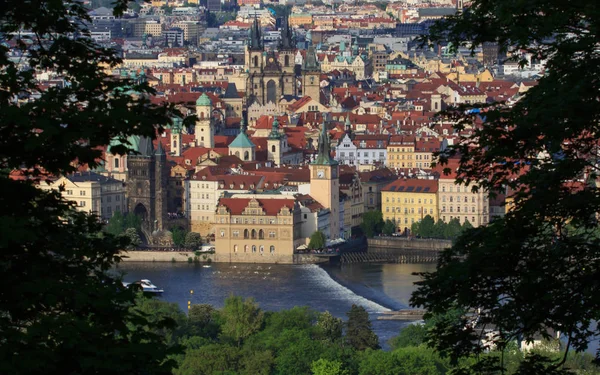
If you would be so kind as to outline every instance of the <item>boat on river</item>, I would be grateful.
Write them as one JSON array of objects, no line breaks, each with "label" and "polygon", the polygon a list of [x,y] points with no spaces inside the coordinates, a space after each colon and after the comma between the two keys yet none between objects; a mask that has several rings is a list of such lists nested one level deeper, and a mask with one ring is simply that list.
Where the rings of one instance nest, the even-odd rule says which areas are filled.
[{"label": "boat on river", "polygon": [[150,280],[146,279],[141,279],[141,280],[131,283],[127,283],[123,282],[123,286],[128,287],[132,285],[139,285],[144,293],[149,293],[160,294],[164,292],[164,290],[159,288],[153,284]]}]

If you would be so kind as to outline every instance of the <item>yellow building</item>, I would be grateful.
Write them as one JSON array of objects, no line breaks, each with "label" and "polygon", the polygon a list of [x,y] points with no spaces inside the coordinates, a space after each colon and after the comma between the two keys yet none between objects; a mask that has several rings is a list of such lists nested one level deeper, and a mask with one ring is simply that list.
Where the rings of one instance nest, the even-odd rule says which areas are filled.
[{"label": "yellow building", "polygon": [[295,14],[291,14],[289,17],[289,22],[290,26],[295,27],[297,27],[303,25],[312,24],[313,20],[313,16],[311,14],[305,13],[297,13]]},{"label": "yellow building", "polygon": [[395,223],[399,232],[407,233],[410,229],[413,223],[418,222],[427,215],[431,215],[437,222],[438,218],[438,180],[410,179],[399,179],[385,186],[382,190],[382,211],[384,220],[390,220]]},{"label": "yellow building", "polygon": [[305,239],[300,236],[301,215],[299,206],[293,197],[275,196],[235,195],[230,198],[220,198],[215,217],[215,260],[219,262],[279,263],[293,263],[294,257],[294,249],[304,243]]},{"label": "yellow building", "polygon": [[416,167],[415,152],[415,137],[399,136],[392,136],[387,148],[387,168],[412,168]]},{"label": "yellow building", "polygon": [[194,21],[183,21],[176,23],[172,26],[177,27],[182,29],[184,33],[184,40],[190,42],[195,45],[197,43],[199,34],[200,26],[198,22]]}]

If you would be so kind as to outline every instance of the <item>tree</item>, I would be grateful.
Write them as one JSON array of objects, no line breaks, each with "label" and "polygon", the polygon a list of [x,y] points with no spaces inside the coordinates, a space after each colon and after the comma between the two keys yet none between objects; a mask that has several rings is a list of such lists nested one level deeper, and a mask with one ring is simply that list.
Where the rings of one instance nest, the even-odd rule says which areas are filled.
[{"label": "tree", "polygon": [[341,319],[334,316],[330,312],[326,311],[318,316],[317,325],[321,335],[324,339],[329,341],[334,342],[341,338],[343,329],[343,323]]},{"label": "tree", "polygon": [[459,219],[455,217],[451,219],[445,227],[444,230],[444,236],[443,238],[449,239],[453,239],[457,237],[460,233],[462,229]]},{"label": "tree", "polygon": [[410,324],[402,329],[397,337],[393,338],[390,342],[391,346],[395,349],[413,346],[419,346],[425,342],[426,333],[426,329],[425,325],[421,324]]},{"label": "tree", "polygon": [[339,361],[332,361],[322,358],[314,362],[313,362],[311,366],[312,374],[317,375],[347,375],[349,372],[343,369],[343,363]]},{"label": "tree", "polygon": [[239,347],[244,339],[259,331],[264,321],[264,314],[252,298],[248,298],[244,301],[241,297],[232,295],[225,300],[225,305],[221,311],[224,322],[222,331],[224,335],[232,339]]},{"label": "tree", "polygon": [[[174,362],[165,360],[170,351],[161,337],[144,330],[132,330],[128,324],[138,327],[151,327],[156,325],[129,308],[134,304],[134,292],[123,288],[121,281],[106,274],[120,259],[119,251],[126,242],[107,233],[101,234],[102,226],[96,216],[78,212],[56,192],[46,192],[34,186],[43,179],[69,174],[83,167],[95,168],[99,166],[105,145],[116,136],[124,145],[112,147],[111,151],[122,154],[128,151],[126,141],[129,136],[155,136],[157,130],[170,122],[173,106],[161,107],[152,104],[149,97],[154,91],[145,83],[109,76],[106,67],[116,67],[121,61],[113,49],[106,48],[94,42],[86,28],[91,22],[86,5],[79,0],[41,0],[34,6],[24,6],[22,1],[6,0],[0,3],[0,33],[3,42],[0,46],[0,188],[0,282],[11,287],[0,292],[0,373],[27,374],[41,373],[84,374],[148,374],[169,373]],[[37,72],[55,72],[64,84],[43,89],[36,77]],[[127,8],[127,1],[117,0],[112,3],[117,17]]]},{"label": "tree", "polygon": [[390,220],[386,220],[382,228],[382,233],[388,235],[388,236],[396,232],[396,227],[394,223]]},{"label": "tree", "polygon": [[178,247],[183,247],[185,243],[186,235],[187,237],[187,232],[179,227],[173,227],[171,230],[172,240],[173,244]]},{"label": "tree", "polygon": [[191,249],[198,249],[202,244],[202,239],[200,234],[195,232],[189,232],[186,234],[185,241],[185,247]]},{"label": "tree", "polygon": [[114,236],[117,236],[123,233],[124,221],[124,217],[120,211],[118,211],[114,213],[114,214],[110,219],[106,227],[105,228],[105,232],[109,233]]},{"label": "tree", "polygon": [[[480,309],[479,321],[481,325],[494,325],[500,334],[493,341],[501,348],[517,336],[529,339],[550,329],[562,332],[567,338],[567,347],[582,353],[599,330],[591,324],[600,318],[600,300],[593,286],[600,273],[598,258],[599,239],[592,234],[598,227],[597,214],[600,210],[600,195],[597,187],[598,121],[600,117],[598,68],[600,61],[598,50],[600,9],[591,2],[568,2],[545,0],[526,4],[511,0],[499,2],[474,0],[465,11],[447,18],[430,29],[430,37],[433,43],[451,42],[453,46],[466,46],[473,51],[484,43],[494,43],[513,60],[524,65],[526,54],[546,61],[544,74],[533,87],[512,103],[490,103],[470,112],[467,105],[444,114],[457,121],[456,130],[460,132],[485,110],[485,122],[440,155],[440,162],[455,170],[460,182],[493,195],[507,190],[513,203],[504,217],[464,233],[451,248],[442,253],[436,272],[425,275],[411,301],[412,305],[423,306],[430,312],[441,312],[453,306],[469,309]],[[432,338],[440,350],[447,351],[454,359],[482,351],[474,328],[451,329],[442,322],[436,328],[445,335]],[[566,357],[545,363],[543,358],[533,358],[521,364],[518,373],[563,373],[561,366]],[[565,232],[566,222],[580,230],[575,233]]]},{"label": "tree", "polygon": [[198,335],[202,337],[213,338],[211,339],[217,338],[220,328],[216,318],[218,312],[213,306],[205,304],[192,304],[188,312],[188,320],[189,334],[194,335]]},{"label": "tree", "polygon": [[138,232],[135,228],[129,228],[125,230],[125,232],[121,236],[127,240],[127,244],[126,249],[129,250],[133,250],[140,246],[142,242]]},{"label": "tree", "polygon": [[377,335],[373,332],[367,311],[362,306],[358,306],[353,304],[350,311],[347,313],[348,319],[346,323],[346,335],[345,339],[347,344],[357,350],[364,350],[368,348],[375,349],[379,349],[378,339]]},{"label": "tree", "polygon": [[133,228],[140,230],[141,228],[141,220],[140,216],[136,215],[135,214],[130,212],[126,216],[125,214],[123,226],[124,229]]},{"label": "tree", "polygon": [[384,223],[383,220],[383,216],[381,211],[373,210],[375,211],[369,211],[363,214],[363,221],[360,226],[364,233],[367,237],[371,238],[377,234],[380,233]]},{"label": "tree", "polygon": [[310,240],[308,247],[311,249],[321,249],[325,247],[325,243],[326,239],[324,234],[320,231],[316,231],[311,235]]},{"label": "tree", "polygon": [[413,230],[413,234],[418,235],[425,238],[435,238],[435,223],[434,219],[430,215],[426,215],[419,223],[418,229],[418,233],[414,233],[414,231]]}]

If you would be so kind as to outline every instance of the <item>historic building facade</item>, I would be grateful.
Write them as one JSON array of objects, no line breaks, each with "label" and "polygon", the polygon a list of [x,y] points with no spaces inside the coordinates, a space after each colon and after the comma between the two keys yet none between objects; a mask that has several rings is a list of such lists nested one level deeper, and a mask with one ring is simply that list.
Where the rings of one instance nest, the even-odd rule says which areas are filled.
[{"label": "historic building facade", "polygon": [[300,207],[294,198],[280,195],[257,195],[249,194],[220,199],[215,215],[215,260],[219,262],[285,263],[293,263],[294,249],[305,242],[300,233],[301,213]]},{"label": "historic building facade", "polygon": [[246,86],[247,106],[257,102],[262,105],[270,103],[277,103],[282,96],[286,95],[297,96],[295,69],[295,57],[296,51],[294,35],[287,20],[282,27],[280,43],[277,56],[273,51],[266,51],[264,45],[260,23],[255,19],[250,29],[248,42],[245,53],[245,66],[248,77]]},{"label": "historic building facade", "polygon": [[165,222],[167,218],[167,184],[169,177],[169,170],[166,164],[166,155],[160,141],[155,152],[151,139],[146,137],[132,136],[128,140],[134,153],[129,154],[127,158],[127,190],[128,210],[141,217],[142,221],[142,230],[147,237],[153,232],[165,229]]}]

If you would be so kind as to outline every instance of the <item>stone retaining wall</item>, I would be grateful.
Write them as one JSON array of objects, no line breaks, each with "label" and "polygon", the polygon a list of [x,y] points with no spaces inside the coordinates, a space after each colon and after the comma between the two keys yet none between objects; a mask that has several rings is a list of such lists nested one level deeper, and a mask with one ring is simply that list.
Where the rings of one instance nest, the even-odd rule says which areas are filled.
[{"label": "stone retaining wall", "polygon": [[[174,252],[166,251],[122,251],[123,261],[127,262],[188,262],[190,258],[194,259],[195,255],[193,251],[184,251],[172,251]],[[207,255],[207,259],[212,259],[214,254],[202,254],[198,257],[200,261],[205,261],[203,256]]]},{"label": "stone retaining wall", "polygon": [[422,250],[441,251],[452,246],[452,240],[426,239],[416,239],[412,238],[410,239],[402,237],[377,237],[368,239],[368,251],[371,252],[397,250]]},{"label": "stone retaining wall", "polygon": [[[230,263],[258,263],[281,264],[314,264],[328,262],[328,258],[317,257],[313,255],[309,254],[279,255],[267,255],[261,256],[258,254],[245,254],[245,256],[232,256],[232,257],[213,254],[202,254],[198,257],[200,262],[206,262],[204,255],[213,262]],[[189,262],[189,258],[194,259],[195,255],[193,251],[122,251],[123,259],[124,262]]]}]

